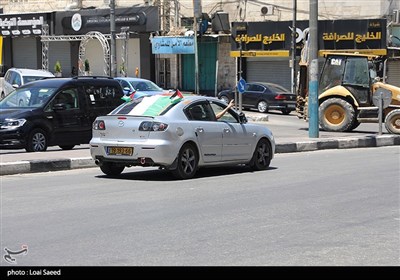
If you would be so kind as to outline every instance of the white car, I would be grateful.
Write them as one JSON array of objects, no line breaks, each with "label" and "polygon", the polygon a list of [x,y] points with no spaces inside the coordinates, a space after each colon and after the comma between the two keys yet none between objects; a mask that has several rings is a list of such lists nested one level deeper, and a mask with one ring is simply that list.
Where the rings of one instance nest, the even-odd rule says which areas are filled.
[{"label": "white car", "polygon": [[106,175],[117,176],[127,167],[134,166],[159,166],[172,172],[177,178],[184,179],[192,178],[199,167],[229,165],[247,164],[255,170],[264,170],[268,168],[275,151],[275,141],[272,133],[266,126],[247,122],[245,115],[230,108],[220,119],[216,120],[216,114],[226,108],[227,104],[217,98],[193,95],[180,97],[164,95],[157,95],[140,98],[123,104],[107,115],[97,117],[93,124],[93,132],[90,144],[91,155],[95,162]]},{"label": "white car", "polygon": [[[54,74],[48,71],[44,70],[37,69],[15,68],[11,68],[7,70],[4,76],[3,86],[2,87],[1,98],[3,98],[9,94],[13,90],[25,84],[30,82],[48,77],[54,77]],[[20,101],[24,103],[24,100]]]}]

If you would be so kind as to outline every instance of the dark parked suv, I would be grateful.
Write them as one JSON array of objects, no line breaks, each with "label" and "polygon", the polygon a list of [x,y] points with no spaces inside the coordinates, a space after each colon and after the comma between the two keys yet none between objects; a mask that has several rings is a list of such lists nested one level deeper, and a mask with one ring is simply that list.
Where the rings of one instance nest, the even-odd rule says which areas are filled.
[{"label": "dark parked suv", "polygon": [[107,114],[119,105],[124,102],[121,98],[124,94],[119,82],[110,77],[76,77],[72,78],[54,78],[32,82],[17,89],[0,101],[0,148],[24,148],[30,152],[46,150],[48,146],[53,146],[57,145],[66,150],[71,149],[76,145],[88,143],[92,136],[92,124],[97,116]]}]

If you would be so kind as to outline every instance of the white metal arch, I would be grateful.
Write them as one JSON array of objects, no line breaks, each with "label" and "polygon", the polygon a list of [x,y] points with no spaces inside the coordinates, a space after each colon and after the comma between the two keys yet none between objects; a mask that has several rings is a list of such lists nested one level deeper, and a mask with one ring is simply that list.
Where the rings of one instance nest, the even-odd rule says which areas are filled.
[{"label": "white metal arch", "polygon": [[83,39],[81,40],[79,48],[79,64],[78,62],[79,70],[79,75],[84,75],[84,64],[83,62],[85,57],[86,47],[87,44],[90,40],[95,39],[99,40],[103,50],[104,60],[104,75],[109,77],[110,73],[110,47],[107,38],[101,32],[95,31],[91,31],[86,34],[85,34]]}]

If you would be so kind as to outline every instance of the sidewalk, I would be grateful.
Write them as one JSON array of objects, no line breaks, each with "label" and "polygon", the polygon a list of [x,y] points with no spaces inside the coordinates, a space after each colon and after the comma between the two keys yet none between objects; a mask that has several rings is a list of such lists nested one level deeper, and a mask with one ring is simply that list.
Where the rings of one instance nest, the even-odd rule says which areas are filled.
[{"label": "sidewalk", "polygon": [[[321,150],[326,149],[343,149],[400,145],[400,135],[388,134],[384,128],[382,136],[378,134],[379,129],[378,124],[362,124],[355,130],[351,132],[340,133],[320,131],[319,138],[309,138],[308,131],[308,123],[299,119],[294,115],[284,116],[278,113],[263,114],[253,111],[244,111],[250,122],[255,122],[259,124],[264,124],[270,128],[274,135],[276,143],[276,153],[286,153]],[[28,153],[23,150],[2,150],[0,154],[0,175],[7,175],[23,173],[40,172],[96,167],[90,155],[89,144],[75,147],[72,151],[64,151],[57,147],[49,147],[48,151],[44,152]]]}]

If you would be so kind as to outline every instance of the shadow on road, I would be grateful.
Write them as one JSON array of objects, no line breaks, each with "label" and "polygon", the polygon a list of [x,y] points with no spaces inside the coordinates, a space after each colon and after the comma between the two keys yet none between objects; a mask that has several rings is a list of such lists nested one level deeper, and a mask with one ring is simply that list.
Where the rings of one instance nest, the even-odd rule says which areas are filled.
[{"label": "shadow on road", "polygon": [[[117,176],[98,175],[97,178],[106,179],[118,179],[129,180],[152,181],[187,181],[177,179],[168,171],[164,169],[158,169],[146,170],[144,169],[139,171],[137,170],[130,172],[130,169],[126,168],[123,173]],[[192,180],[204,178],[209,177],[214,177],[246,173],[250,173],[267,172],[272,171],[278,169],[277,167],[270,167],[264,171],[253,171],[250,167],[246,166],[235,166],[231,167],[210,167],[200,168],[197,172],[195,176]]]}]

